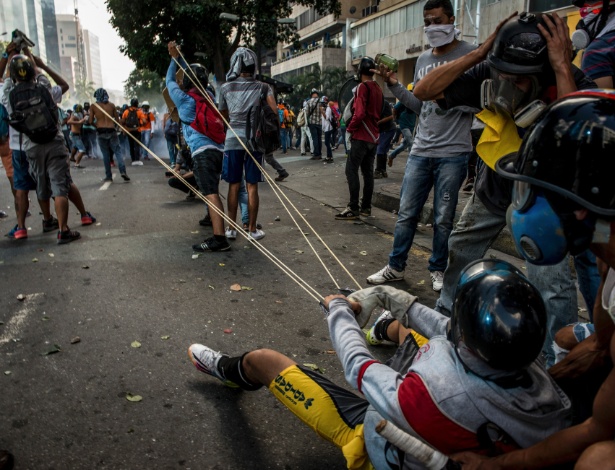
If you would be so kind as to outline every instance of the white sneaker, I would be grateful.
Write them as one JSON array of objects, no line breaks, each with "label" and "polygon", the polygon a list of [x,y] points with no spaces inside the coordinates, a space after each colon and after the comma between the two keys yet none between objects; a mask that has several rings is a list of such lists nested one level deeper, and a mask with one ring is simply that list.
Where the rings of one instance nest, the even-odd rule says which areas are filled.
[{"label": "white sneaker", "polygon": [[144,165],[143,161],[139,161],[138,160],[137,165],[142,166]]},{"label": "white sneaker", "polygon": [[393,317],[390,311],[384,310],[380,316],[376,320],[374,324],[370,329],[365,331],[365,335],[367,343],[374,346],[383,343],[383,340],[376,339],[375,333],[375,329],[377,324],[383,321],[388,319],[392,319]]},{"label": "white sneaker", "polygon": [[233,388],[238,388],[238,385],[231,381],[226,379],[220,372],[217,367],[219,360],[224,355],[211,349],[206,346],[199,344],[192,344],[188,350],[188,355],[192,363],[199,371],[212,376],[220,380],[227,386]]},{"label": "white sneaker", "polygon": [[133,161],[131,164],[131,166],[137,166],[141,163],[138,161]]},{"label": "white sneaker", "polygon": [[433,271],[430,275],[432,283],[432,287],[434,291],[439,292],[440,292],[443,286],[443,281],[444,273],[439,271]]},{"label": "white sneaker", "polygon": [[259,229],[255,230],[257,231],[251,232],[250,233],[250,237],[255,240],[259,240],[265,237],[265,232]]},{"label": "white sneaker", "polygon": [[227,239],[234,240],[237,238],[237,231],[228,227],[225,232],[225,235]]},{"label": "white sneaker", "polygon": [[388,265],[376,273],[366,278],[369,284],[378,285],[387,282],[400,281],[404,279],[405,270],[403,271],[397,271],[393,269]]}]

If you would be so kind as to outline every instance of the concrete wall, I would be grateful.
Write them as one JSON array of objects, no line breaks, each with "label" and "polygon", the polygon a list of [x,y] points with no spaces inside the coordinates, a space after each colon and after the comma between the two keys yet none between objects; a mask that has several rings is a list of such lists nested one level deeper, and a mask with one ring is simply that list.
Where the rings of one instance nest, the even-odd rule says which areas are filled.
[{"label": "concrete wall", "polygon": [[487,37],[493,32],[498,24],[504,19],[516,11],[521,12],[526,10],[526,0],[504,0],[496,3],[481,7],[480,14],[479,43],[484,42]]},{"label": "concrete wall", "polygon": [[345,63],[345,58],[346,50],[338,48],[317,48],[311,51],[271,66],[271,73],[272,77],[294,70],[318,63],[322,69],[329,67],[344,67]]}]

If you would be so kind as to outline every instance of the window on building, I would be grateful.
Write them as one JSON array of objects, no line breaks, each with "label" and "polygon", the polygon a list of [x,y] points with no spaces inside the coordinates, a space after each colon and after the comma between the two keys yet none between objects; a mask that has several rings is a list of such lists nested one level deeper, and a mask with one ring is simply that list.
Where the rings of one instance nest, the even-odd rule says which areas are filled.
[{"label": "window on building", "polygon": [[566,0],[529,0],[529,11],[548,11],[568,7],[570,6],[570,2]]},{"label": "window on building", "polygon": [[74,36],[67,36],[67,39],[70,40],[75,41],[76,39],[76,37]]}]

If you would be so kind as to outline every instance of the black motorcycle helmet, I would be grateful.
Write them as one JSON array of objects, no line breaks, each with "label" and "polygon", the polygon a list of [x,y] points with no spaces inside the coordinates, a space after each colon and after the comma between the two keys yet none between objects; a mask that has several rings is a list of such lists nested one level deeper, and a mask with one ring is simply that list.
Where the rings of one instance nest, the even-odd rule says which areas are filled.
[{"label": "black motorcycle helmet", "polygon": [[185,90],[189,90],[193,88],[201,88],[206,89],[208,84],[208,71],[202,64],[194,63],[190,64],[189,68],[185,71],[182,83],[182,88]]},{"label": "black motorcycle helmet", "polygon": [[375,74],[369,70],[376,69],[376,64],[373,58],[367,56],[362,58],[358,66],[357,73],[359,81],[361,77],[359,76],[364,75],[372,77]]},{"label": "black motorcycle helmet", "polygon": [[520,372],[529,366],[540,354],[546,335],[546,310],[539,291],[531,284],[519,270],[507,262],[495,259],[483,259],[470,264],[462,271],[456,289],[450,324],[450,337],[459,358],[465,367],[477,375],[487,378],[495,372]]},{"label": "black motorcycle helmet", "polygon": [[[589,90],[572,93],[552,105],[533,125],[526,134],[518,153],[505,156],[496,163],[496,171],[505,178],[517,180],[516,191],[520,197],[531,199],[530,185],[546,189],[546,198],[557,209],[563,202],[573,209],[584,208],[596,214],[608,217],[615,217],[615,186],[612,179],[615,174],[615,92],[611,90]],[[516,201],[517,208],[522,209],[523,201]]]},{"label": "black motorcycle helmet", "polygon": [[546,41],[536,26],[540,24],[548,30],[543,18],[544,14],[523,12],[517,17],[510,19],[500,30],[497,35],[493,46],[487,58],[487,63],[492,67],[504,73],[516,75],[528,75],[544,73],[550,69]]},{"label": "black motorcycle helmet", "polygon": [[133,107],[138,107],[139,104],[138,99],[139,98],[132,98],[130,102],[130,106]]},{"label": "black motorcycle helmet", "polygon": [[28,56],[22,54],[18,54],[13,57],[9,65],[10,77],[14,82],[27,82],[32,81],[35,77],[35,70],[34,66]]}]

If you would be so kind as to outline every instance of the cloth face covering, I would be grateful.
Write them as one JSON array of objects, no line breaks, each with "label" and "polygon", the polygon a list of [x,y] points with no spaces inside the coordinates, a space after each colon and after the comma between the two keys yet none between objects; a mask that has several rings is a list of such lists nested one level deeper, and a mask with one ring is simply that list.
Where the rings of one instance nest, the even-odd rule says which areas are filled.
[{"label": "cloth face covering", "polygon": [[231,58],[230,65],[230,69],[226,76],[227,83],[228,82],[232,81],[239,77],[242,69],[245,66],[255,65],[257,61],[256,54],[252,50],[243,47],[239,47],[233,54]]},{"label": "cloth face covering", "polygon": [[434,25],[424,28],[424,32],[426,36],[431,47],[440,47],[450,43],[455,39],[456,34],[456,30],[453,24],[448,24],[444,25]]},{"label": "cloth face covering", "polygon": [[95,91],[94,96],[96,100],[96,102],[108,103],[109,99],[109,96],[105,89],[100,88]]}]

